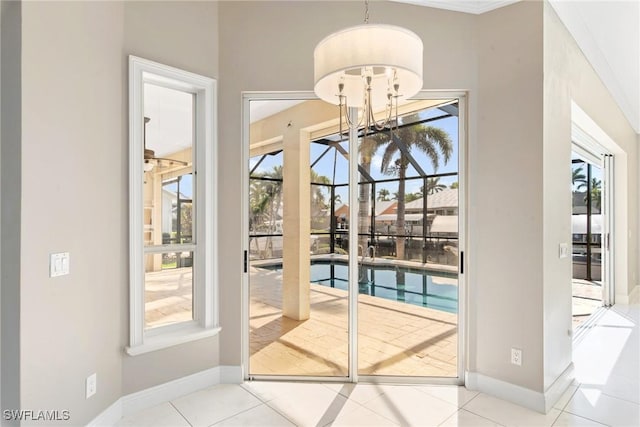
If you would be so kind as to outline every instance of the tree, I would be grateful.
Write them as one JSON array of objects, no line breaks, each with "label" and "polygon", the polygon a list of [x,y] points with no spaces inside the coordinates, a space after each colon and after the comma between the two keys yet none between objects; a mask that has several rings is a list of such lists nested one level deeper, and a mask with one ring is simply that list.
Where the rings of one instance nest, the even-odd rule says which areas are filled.
[{"label": "tree", "polygon": [[[312,206],[312,210],[321,210],[327,207],[324,194],[322,190],[323,188],[327,188],[332,184],[329,178],[323,175],[320,175],[312,169],[310,171],[310,181],[315,184],[311,184],[311,188],[312,190],[310,195]],[[316,184],[321,184],[323,185],[314,185]]]},{"label": "tree", "polygon": [[[283,166],[274,166],[272,170],[266,173],[263,173],[252,179],[249,198],[251,221],[253,225],[254,231],[263,231],[271,234],[275,232],[278,213],[282,203],[282,190]],[[268,236],[264,241],[265,247],[262,249],[268,258],[270,256],[269,251],[272,245],[272,237]],[[263,180],[259,178],[267,178],[269,179]],[[268,229],[264,230],[265,226]],[[258,229],[263,227],[263,230]]]},{"label": "tree", "polygon": [[417,192],[415,193],[407,193],[405,196],[405,203],[408,203],[419,199],[423,197],[422,196],[421,192]]},{"label": "tree", "polygon": [[[381,166],[381,171],[386,174],[399,176],[396,230],[402,234],[405,227],[405,188],[406,170],[409,164],[409,160],[406,154],[400,150],[399,143],[405,145],[409,154],[414,150],[418,150],[424,152],[432,163],[435,172],[439,168],[441,156],[445,164],[449,161],[453,150],[453,144],[448,134],[442,129],[422,124],[399,128],[390,135],[385,133],[377,134],[386,139]],[[398,259],[405,259],[404,251],[405,237],[398,237],[396,241],[396,254]]]},{"label": "tree", "polygon": [[[446,185],[442,184],[439,183],[439,177],[435,177],[437,178],[428,178],[427,181],[427,195],[431,195],[435,193],[440,192],[447,188]],[[420,192],[423,196],[424,194],[424,186],[420,186]]]},{"label": "tree", "polygon": [[378,195],[377,200],[380,201],[387,201],[391,200],[389,198],[390,193],[388,189],[383,188],[378,191]]},{"label": "tree", "polygon": [[577,183],[577,190],[579,190],[585,187],[587,183],[586,177],[583,172],[583,167],[579,167],[572,170],[572,185],[576,185]]},{"label": "tree", "polygon": [[451,184],[449,188],[452,189],[457,189],[459,188],[459,184],[458,181],[456,181]]},{"label": "tree", "polygon": [[[602,200],[601,187],[601,181],[594,177],[591,180],[591,186],[590,194],[592,206],[595,206],[600,213]],[[587,195],[585,195],[584,201],[587,202]]]}]

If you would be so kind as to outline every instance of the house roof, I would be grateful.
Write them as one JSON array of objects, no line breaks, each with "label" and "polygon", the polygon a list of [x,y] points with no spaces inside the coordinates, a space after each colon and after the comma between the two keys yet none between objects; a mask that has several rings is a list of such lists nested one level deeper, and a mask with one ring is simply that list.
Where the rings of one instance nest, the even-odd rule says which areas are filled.
[{"label": "house roof", "polygon": [[395,210],[396,205],[398,201],[392,200],[388,201],[376,201],[375,204],[375,215],[379,215],[390,209]]},{"label": "house roof", "polygon": [[[428,195],[427,196],[427,209],[448,208],[446,207],[454,208],[458,208],[458,189],[445,189],[445,190]],[[421,198],[405,204],[405,209],[408,211],[422,211],[423,207],[423,198]]]}]

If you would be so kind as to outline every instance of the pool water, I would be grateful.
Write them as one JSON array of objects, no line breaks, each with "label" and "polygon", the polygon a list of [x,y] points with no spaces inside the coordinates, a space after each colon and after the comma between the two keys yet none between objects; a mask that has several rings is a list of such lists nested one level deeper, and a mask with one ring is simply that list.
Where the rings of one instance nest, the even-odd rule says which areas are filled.
[{"label": "pool water", "polygon": [[[457,274],[453,273],[444,273],[426,270],[395,266],[367,265],[360,266],[359,277],[359,293],[439,310],[454,313],[458,310],[458,297]],[[348,264],[341,262],[329,261],[317,262],[311,264],[310,274],[312,283],[340,289],[348,290]],[[282,265],[270,267],[276,269],[281,269]]]}]

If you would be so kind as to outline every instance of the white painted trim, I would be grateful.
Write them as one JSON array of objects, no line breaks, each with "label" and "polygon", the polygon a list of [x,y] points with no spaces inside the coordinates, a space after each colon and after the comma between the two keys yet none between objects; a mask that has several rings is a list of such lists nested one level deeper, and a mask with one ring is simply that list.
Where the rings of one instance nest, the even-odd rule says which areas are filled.
[{"label": "white painted trim", "polygon": [[505,0],[483,1],[474,2],[472,1],[465,1],[459,2],[448,0],[449,1],[437,0],[392,0],[393,2],[406,3],[422,6],[441,9],[467,13],[479,15],[520,1],[521,0]]},{"label": "white painted trim", "polygon": [[469,372],[465,372],[465,385],[467,389],[477,391],[497,397],[501,399],[535,411],[546,414],[554,405],[566,390],[572,382],[574,378],[574,367],[572,362],[549,388],[543,393],[477,373]]},{"label": "white painted trim", "polygon": [[[348,350],[349,378],[350,382],[358,382],[358,377],[359,350],[358,345],[359,336],[358,311],[359,283],[359,269],[358,260],[360,256],[358,252],[359,246],[359,214],[360,210],[359,191],[359,172],[358,167],[360,158],[358,130],[359,126],[357,120],[349,127],[348,144],[349,160],[348,158],[349,170],[348,189],[349,221],[348,236],[349,240],[348,273],[349,282],[348,287],[348,334],[349,346]],[[350,117],[358,117],[358,108],[349,107],[348,112]]]},{"label": "white painted trim", "polygon": [[228,366],[220,366],[220,384],[242,384],[244,380],[243,377],[243,373],[242,366],[235,366],[232,365]]},{"label": "white painted trim", "polygon": [[170,334],[159,334],[152,338],[145,337],[145,341],[143,344],[131,347],[131,346],[125,348],[126,353],[131,356],[135,356],[185,343],[190,342],[217,335],[221,331],[220,327],[214,328],[210,328],[194,327],[196,328],[180,329]]},{"label": "white painted trim", "polygon": [[[291,91],[277,92],[254,91],[250,92],[242,92],[241,124],[241,159],[243,170],[241,183],[242,201],[241,199],[242,237],[243,242],[241,257],[243,257],[245,250],[248,254],[249,230],[248,226],[249,220],[248,214],[249,210],[249,181],[250,137],[249,133],[250,123],[250,101],[255,100],[307,100],[318,99],[312,91]],[[241,326],[242,342],[241,346],[242,372],[242,378],[250,379],[249,318],[249,275],[248,270],[243,276],[241,290]]]},{"label": "white painted trim", "polygon": [[[459,245],[468,253],[466,202],[468,188],[466,178],[467,174],[468,138],[468,92],[464,90],[422,90],[409,101],[432,100],[457,100],[459,106],[458,127],[458,171],[459,193],[464,196],[459,197]],[[241,120],[242,124],[241,135],[241,155],[243,168],[242,181],[242,203],[241,207],[242,229],[243,251],[249,251],[247,245],[249,241],[248,218],[250,139],[249,130],[251,122],[250,113],[250,100],[309,100],[318,99],[314,93],[309,91],[269,92],[243,92],[241,102]],[[270,380],[359,382],[360,378],[357,373],[357,334],[349,334],[349,377],[284,376],[250,375],[249,338],[249,272],[243,274],[241,298],[242,322],[242,344],[241,355],[244,379],[266,379]],[[388,382],[442,384],[463,384],[464,369],[466,364],[468,347],[466,331],[468,330],[467,319],[466,264],[464,274],[458,274],[458,355],[457,378],[420,377],[366,376],[362,377],[364,382]],[[357,331],[357,257],[349,264],[350,282],[355,284],[349,295],[349,312],[354,314],[349,316],[349,331]],[[358,181],[357,161],[358,157],[357,139],[348,141],[354,147],[349,151],[355,153],[350,157],[350,183]],[[349,203],[356,208],[350,211],[350,221],[357,223],[359,203]],[[357,186],[350,185],[349,198],[351,202],[358,199]],[[350,241],[357,241],[357,230],[354,226],[353,236],[350,229]],[[268,142],[275,142],[278,138],[273,138]]]},{"label": "white painted trim", "polygon": [[[217,261],[217,195],[217,127],[216,80],[134,56],[129,56],[129,169],[130,271],[130,329],[129,346],[126,350],[129,355],[140,354],[219,333]],[[196,222],[194,243],[180,245],[161,245],[145,248],[141,239],[143,227],[143,175],[144,95],[143,86],[145,82],[180,90],[194,95],[195,123],[193,153],[193,160]],[[193,295],[194,304],[193,317],[197,327],[193,327],[188,323],[151,331],[144,330],[144,253],[193,251],[195,260]]]},{"label": "white painted trim", "polygon": [[468,299],[468,262],[470,250],[469,246],[468,206],[469,191],[468,180],[468,166],[469,145],[468,132],[469,127],[468,104],[468,96],[466,92],[457,94],[458,104],[458,219],[458,246],[463,253],[462,260],[459,260],[458,272],[458,307],[457,311],[458,333],[457,359],[458,365],[457,373],[459,382],[462,386],[469,353],[468,324],[468,309],[470,305]]},{"label": "white painted trim", "polygon": [[629,295],[629,300],[628,304],[640,304],[640,285],[635,285]]},{"label": "white painted trim", "polygon": [[487,376],[478,373],[466,372],[465,385],[467,389],[479,391],[539,412],[544,413],[545,406],[545,402],[543,393],[539,392]]},{"label": "white painted trim", "polygon": [[544,413],[547,414],[551,410],[575,379],[574,364],[572,362],[565,370],[551,385],[544,393]]},{"label": "white painted trim", "polygon": [[[620,294],[616,294],[615,296],[615,300],[617,304],[621,304],[626,305],[631,304],[631,295]],[[634,290],[638,288],[637,285],[634,289]]]},{"label": "white painted trim", "polygon": [[87,424],[87,427],[92,427],[113,426],[122,418],[123,414],[122,402],[122,398],[120,398]]},{"label": "white painted trim", "polygon": [[221,384],[242,384],[242,366],[219,366],[174,380],[143,390],[121,397],[86,425],[91,427],[98,426],[112,426],[123,417],[181,397],[205,388]]}]

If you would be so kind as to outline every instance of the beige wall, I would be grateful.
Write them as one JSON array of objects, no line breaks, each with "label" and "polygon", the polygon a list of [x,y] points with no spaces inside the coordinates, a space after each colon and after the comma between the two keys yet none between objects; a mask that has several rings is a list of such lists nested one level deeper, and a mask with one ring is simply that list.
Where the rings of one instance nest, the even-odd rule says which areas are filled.
[{"label": "beige wall", "polygon": [[[2,5],[2,273],[2,347],[3,385],[11,368],[20,367],[20,379],[14,378],[23,408],[69,408],[73,424],[85,424],[123,395],[219,365],[241,365],[242,222],[238,210],[242,203],[241,91],[313,90],[313,48],[328,33],[362,21],[362,3],[323,2],[118,2],[22,3],[22,71],[13,69],[13,89],[22,76],[22,94],[7,97],[5,56],[19,54],[19,41],[5,50],[5,1]],[[424,88],[469,90],[468,157],[468,261],[469,337],[468,370],[542,393],[570,362],[570,261],[557,259],[557,244],[570,239],[570,192],[557,182],[569,181],[570,100],[574,99],[619,145],[626,157],[628,206],[622,214],[629,218],[624,291],[628,296],[638,279],[638,139],[547,4],[522,2],[479,16],[394,3],[371,2],[371,21],[402,25],[416,32],[425,41]],[[220,284],[221,336],[139,356],[125,356],[122,350],[128,341],[128,162],[127,57],[131,54],[219,79],[219,198]],[[71,275],[48,279],[48,255],[62,250],[71,252]],[[89,400],[84,399],[84,378],[95,371],[98,375],[98,394]],[[522,368],[509,364],[509,350],[514,346],[524,350]],[[9,259],[20,263],[20,273],[10,277],[4,267]],[[19,314],[21,321],[19,337],[6,324]],[[22,113],[22,131],[6,127],[6,119],[16,120]],[[3,386],[3,403],[16,404]],[[4,309],[20,301],[20,313]],[[13,240],[6,240],[5,231],[13,227]],[[22,179],[22,192],[14,185]]]},{"label": "beige wall", "polygon": [[[74,424],[85,424],[121,396],[122,349],[124,343],[121,324],[127,306],[122,304],[122,289],[127,280],[127,156],[123,107],[124,71],[122,53],[123,27],[123,4],[115,2],[91,3],[54,3],[22,2],[22,119],[21,314],[21,408],[69,409]],[[70,275],[56,278],[48,278],[49,253],[70,252]],[[98,393],[90,400],[85,399],[85,377],[96,372]]]},{"label": "beige wall", "polygon": [[[218,78],[218,2],[144,2],[125,2],[124,7],[124,40],[122,53],[126,68],[126,55],[134,55],[213,78]],[[218,336],[138,356],[123,355],[122,386],[122,394],[125,395],[187,375],[217,366],[219,361],[218,351]],[[122,333],[126,341],[128,337],[128,281],[125,281],[122,288],[121,304],[124,309],[122,320]],[[126,103],[126,97],[123,117],[127,120]],[[126,78],[122,90],[127,94]]]},{"label": "beige wall", "polygon": [[[24,2],[22,19],[22,110],[22,161],[22,207],[21,226],[20,350],[20,404],[22,408],[69,409],[74,426],[87,423],[121,396],[218,365],[218,346],[216,337],[136,357],[125,356],[123,349],[128,341],[128,110],[127,55],[132,54],[216,78],[218,73],[217,2],[174,2]],[[48,278],[48,255],[60,251],[69,251],[71,258],[71,275],[52,279]],[[98,379],[98,393],[87,401],[84,396],[85,378],[95,371]],[[18,153],[11,158],[20,163]]]},{"label": "beige wall", "polygon": [[0,243],[1,295],[1,351],[0,355],[2,378],[0,396],[2,410],[18,407],[20,399],[20,228],[16,226],[20,221],[21,204],[20,200],[21,170],[21,49],[21,4],[17,2],[0,2],[1,71],[0,90],[2,94],[0,110],[1,143],[0,150],[0,196],[1,212],[0,233],[2,237]]},{"label": "beige wall", "polygon": [[[313,90],[313,50],[319,41],[333,31],[363,22],[363,5],[359,2],[222,2],[220,7],[220,77],[219,104],[224,106],[219,115],[219,137],[222,156],[218,175],[220,182],[224,182],[220,195],[226,206],[241,206],[241,182],[243,167],[241,155],[241,91]],[[415,32],[423,39],[425,46],[424,89],[465,89],[474,87],[476,63],[473,55],[475,27],[475,18],[471,15],[386,2],[371,2],[370,7],[371,21],[401,25]],[[220,270],[221,323],[223,327],[221,338],[221,365],[239,365],[241,361],[241,294],[243,242],[239,238],[242,229],[241,218],[236,209],[220,209],[221,243],[225,248],[219,261]]]},{"label": "beige wall", "polygon": [[[473,338],[470,350],[470,370],[490,377],[537,391],[542,390],[542,229],[542,86],[542,4],[535,2],[523,2],[478,16],[478,90],[474,95],[478,98],[477,108],[469,114],[477,117],[477,129],[471,143],[469,158],[470,225],[469,236],[471,244],[469,258],[470,334]],[[510,365],[510,350],[513,346],[523,350],[523,367]]]},{"label": "beige wall", "polygon": [[544,12],[544,97],[544,203],[544,331],[545,367],[544,384],[546,389],[570,363],[571,339],[567,332],[572,326],[566,315],[571,312],[569,283],[571,276],[571,258],[558,259],[558,243],[571,241],[571,201],[567,187],[558,183],[570,181],[571,143],[571,103],[572,99],[613,141],[616,146],[608,147],[614,155],[616,174],[615,190],[617,202],[615,216],[617,232],[613,239],[616,251],[616,295],[618,299],[628,298],[638,279],[638,137],[550,5],[545,3]]}]

